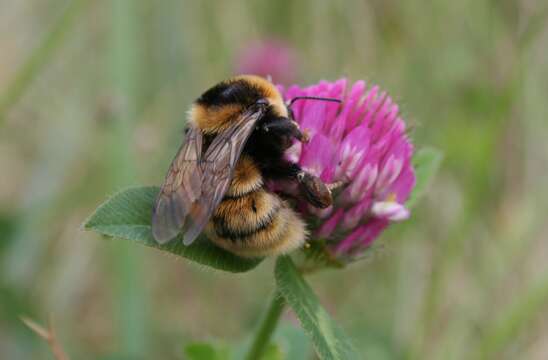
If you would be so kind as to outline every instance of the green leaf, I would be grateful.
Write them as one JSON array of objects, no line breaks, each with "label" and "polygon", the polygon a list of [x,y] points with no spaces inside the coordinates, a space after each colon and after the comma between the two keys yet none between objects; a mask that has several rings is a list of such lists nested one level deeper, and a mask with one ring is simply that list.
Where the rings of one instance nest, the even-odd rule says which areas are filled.
[{"label": "green leaf", "polygon": [[416,205],[417,201],[422,197],[430,184],[433,178],[439,169],[443,156],[442,152],[434,148],[426,147],[417,151],[413,158],[413,163],[416,173],[416,184],[407,202],[407,207],[411,208]]},{"label": "green leaf", "polygon": [[186,359],[191,360],[230,360],[230,351],[228,347],[222,346],[215,346],[211,344],[200,342],[188,344],[185,348]]},{"label": "green leaf", "polygon": [[346,335],[342,331],[334,322],[329,315],[320,304],[317,297],[301,275],[290,258],[286,256],[278,258],[275,270],[275,276],[278,289],[299,319],[304,329],[310,337],[317,353],[321,359],[338,360],[356,359],[358,358]]},{"label": "green leaf", "polygon": [[140,244],[159,249],[216,269],[237,273],[254,269],[263,259],[247,259],[239,257],[216,246],[202,235],[190,246],[183,245],[181,235],[167,244],[161,245],[154,240],[151,229],[151,220],[153,204],[159,191],[159,187],[137,187],[124,190],[116,194],[101,205],[97,209],[85,223],[84,228],[109,237],[118,238],[133,241]]}]

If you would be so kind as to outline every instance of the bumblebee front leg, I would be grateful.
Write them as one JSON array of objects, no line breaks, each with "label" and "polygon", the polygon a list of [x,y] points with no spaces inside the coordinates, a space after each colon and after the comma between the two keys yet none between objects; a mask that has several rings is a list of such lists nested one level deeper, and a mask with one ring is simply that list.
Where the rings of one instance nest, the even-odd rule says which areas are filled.
[{"label": "bumblebee front leg", "polygon": [[309,137],[306,132],[302,132],[299,126],[295,121],[288,118],[273,118],[258,126],[262,131],[266,133],[271,132],[279,135],[286,136],[290,139],[295,138],[300,141],[305,143],[309,141]]}]

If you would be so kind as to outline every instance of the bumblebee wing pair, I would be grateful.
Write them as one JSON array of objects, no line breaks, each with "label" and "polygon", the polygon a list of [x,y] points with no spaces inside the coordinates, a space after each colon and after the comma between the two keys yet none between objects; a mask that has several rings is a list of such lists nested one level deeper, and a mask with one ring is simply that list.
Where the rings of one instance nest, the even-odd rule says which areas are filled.
[{"label": "bumblebee wing pair", "polygon": [[183,243],[187,245],[191,244],[201,232],[209,220],[213,211],[217,208],[228,188],[232,177],[234,168],[240,156],[246,142],[254,128],[257,121],[262,115],[264,110],[259,108],[242,113],[229,128],[215,137],[203,155],[202,151],[202,134],[198,128],[190,127],[185,141],[172,162],[153,211],[152,226],[152,232],[155,239],[160,243],[165,243],[174,238],[181,231],[184,235]]}]

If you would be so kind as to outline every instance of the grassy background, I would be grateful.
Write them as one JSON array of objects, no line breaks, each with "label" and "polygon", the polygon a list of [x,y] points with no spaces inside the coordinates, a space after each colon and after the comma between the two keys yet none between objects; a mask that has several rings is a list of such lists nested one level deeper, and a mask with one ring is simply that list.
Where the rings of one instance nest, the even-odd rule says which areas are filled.
[{"label": "grassy background", "polygon": [[242,276],[214,273],[154,251],[103,240],[78,228],[87,215],[109,194],[128,185],[159,184],[181,138],[187,106],[206,87],[234,73],[237,55],[253,41],[275,37],[294,47],[300,60],[297,82],[304,84],[342,76],[378,83],[400,103],[416,144],[432,144],[446,153],[442,171],[409,222],[390,229],[383,237],[384,249],[371,260],[356,264],[342,272],[324,272],[309,277],[323,302],[367,359],[545,359],[548,355],[548,223],[548,120],[548,7],[543,0],[368,1],[173,1],[8,0],[0,2],[0,315],[0,354],[2,358],[49,358],[49,348],[18,319],[24,314],[44,323],[51,313],[60,340],[74,359],[115,358],[183,358],[183,345],[191,340],[220,339],[228,344],[243,341],[253,328],[273,288],[272,260]]}]

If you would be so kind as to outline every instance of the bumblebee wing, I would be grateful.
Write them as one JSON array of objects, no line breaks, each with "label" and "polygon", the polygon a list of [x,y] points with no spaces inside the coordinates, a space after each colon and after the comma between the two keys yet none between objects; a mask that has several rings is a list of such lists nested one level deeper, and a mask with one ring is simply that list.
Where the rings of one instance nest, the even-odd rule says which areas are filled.
[{"label": "bumblebee wing", "polygon": [[165,243],[173,238],[180,232],[184,225],[188,214],[200,198],[202,194],[202,183],[203,175],[200,163],[202,152],[202,135],[200,131],[193,127],[189,127],[185,140],[171,164],[160,192],[157,198],[153,212],[152,223],[152,234],[156,241],[161,244]]},{"label": "bumblebee wing", "polygon": [[192,243],[206,225],[213,212],[217,207],[227,191],[232,178],[234,169],[246,142],[254,128],[257,121],[263,114],[262,107],[257,110],[249,111],[242,114],[238,118],[227,130],[216,136],[208,148],[201,161],[201,165],[203,177],[201,196],[190,211],[190,219],[188,229],[185,224],[184,240],[183,241],[185,245]]}]

